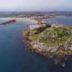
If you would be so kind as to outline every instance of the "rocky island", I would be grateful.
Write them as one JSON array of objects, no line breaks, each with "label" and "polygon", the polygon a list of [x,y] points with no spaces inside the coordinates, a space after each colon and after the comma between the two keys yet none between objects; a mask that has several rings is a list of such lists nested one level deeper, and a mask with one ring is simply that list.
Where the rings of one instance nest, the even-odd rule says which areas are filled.
[{"label": "rocky island", "polygon": [[49,58],[52,58],[56,65],[57,64],[62,64],[62,66],[65,66],[64,61],[69,59],[70,58],[71,60],[72,52],[72,27],[70,26],[68,26],[60,24],[55,24],[49,25],[44,24],[40,25],[33,25],[35,26],[30,25],[24,32],[23,30],[23,35],[24,41],[25,41],[27,46],[29,47],[27,48],[34,52],[38,53]]}]

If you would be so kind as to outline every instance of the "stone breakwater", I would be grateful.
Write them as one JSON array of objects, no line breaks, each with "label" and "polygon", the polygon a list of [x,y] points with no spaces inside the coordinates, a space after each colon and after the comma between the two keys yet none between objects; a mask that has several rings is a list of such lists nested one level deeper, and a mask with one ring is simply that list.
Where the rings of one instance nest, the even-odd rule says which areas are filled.
[{"label": "stone breakwater", "polygon": [[18,21],[27,22],[31,24],[37,24],[37,21],[36,20],[31,18],[27,18],[23,17],[24,18],[20,17],[1,17],[0,20],[8,21],[9,20],[14,20]]}]

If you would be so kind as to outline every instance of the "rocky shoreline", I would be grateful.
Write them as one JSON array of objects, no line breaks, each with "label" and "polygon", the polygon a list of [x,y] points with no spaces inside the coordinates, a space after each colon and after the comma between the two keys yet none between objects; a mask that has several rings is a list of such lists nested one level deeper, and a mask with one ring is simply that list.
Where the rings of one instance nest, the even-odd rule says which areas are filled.
[{"label": "rocky shoreline", "polygon": [[[31,38],[29,36],[31,31],[29,30],[31,29],[27,29],[25,30],[24,30],[22,35],[23,35],[24,40],[27,46],[27,48],[33,52],[35,52],[47,57],[52,58],[55,63],[55,64],[59,64],[63,63],[63,66],[65,66],[64,61],[69,60],[67,59],[71,58],[72,54],[72,34],[67,41],[66,40],[65,44],[57,45],[50,47],[49,48],[46,44],[45,46],[44,44],[37,41],[31,40]],[[60,26],[59,25],[59,27],[60,27]]]}]

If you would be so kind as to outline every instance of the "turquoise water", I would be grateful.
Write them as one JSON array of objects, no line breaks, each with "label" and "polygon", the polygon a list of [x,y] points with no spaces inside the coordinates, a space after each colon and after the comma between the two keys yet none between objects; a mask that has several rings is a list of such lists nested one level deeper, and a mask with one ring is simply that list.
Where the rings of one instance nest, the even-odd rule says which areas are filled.
[{"label": "turquoise water", "polygon": [[26,24],[30,24],[27,22],[17,22],[13,24],[4,25],[0,25],[0,72],[72,72],[72,62],[70,61],[66,62],[67,65],[64,68],[59,65],[55,65],[51,60],[53,59],[49,59],[38,54],[29,52],[27,49],[25,44],[22,39],[22,29],[23,31],[26,27]]}]

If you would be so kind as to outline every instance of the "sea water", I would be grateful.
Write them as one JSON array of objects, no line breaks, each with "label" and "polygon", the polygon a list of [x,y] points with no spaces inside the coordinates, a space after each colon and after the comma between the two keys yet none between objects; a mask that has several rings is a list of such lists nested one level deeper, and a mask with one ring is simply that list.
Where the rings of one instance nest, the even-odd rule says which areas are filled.
[{"label": "sea water", "polygon": [[[34,53],[28,51],[22,37],[22,31],[28,26],[26,25],[31,23],[24,21],[26,22],[19,21],[18,22],[6,25],[0,25],[0,72],[72,72],[72,61],[68,61],[66,62],[66,66],[64,67],[60,66],[62,65],[57,65],[52,62],[51,59],[49,59],[41,55]],[[72,18],[70,17],[71,18],[69,22],[72,23]]]}]

